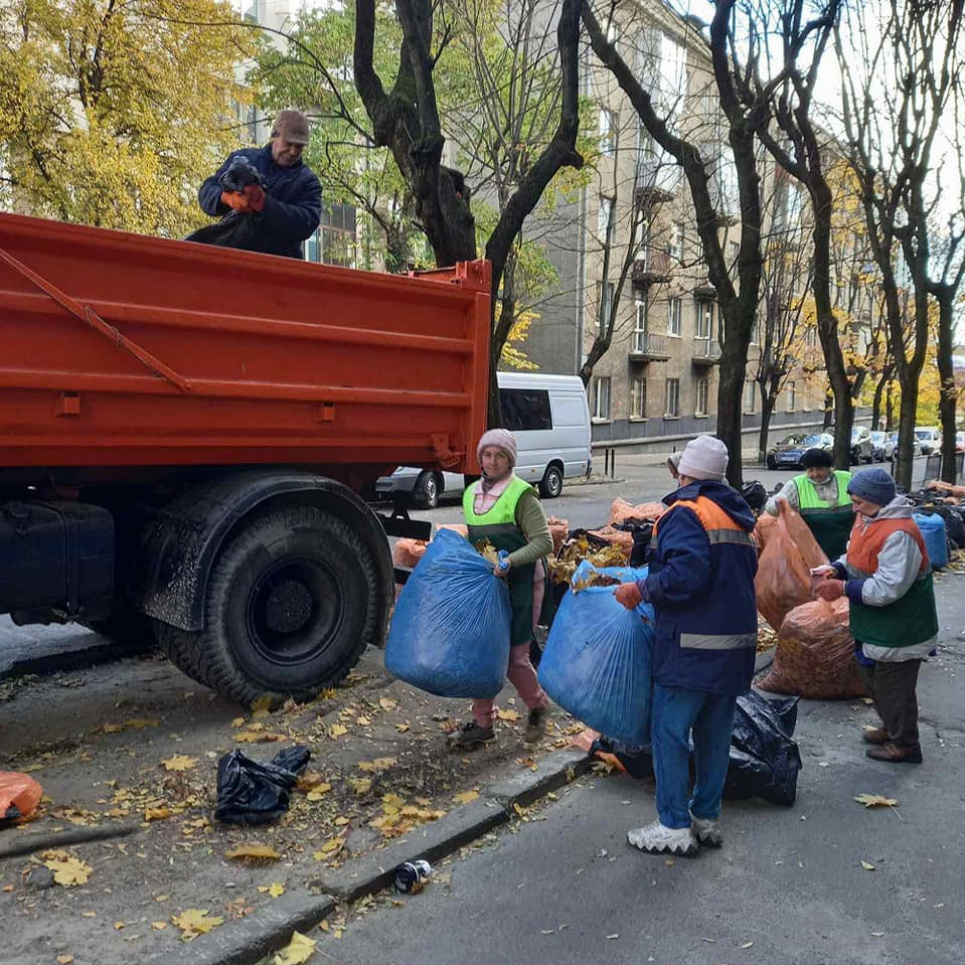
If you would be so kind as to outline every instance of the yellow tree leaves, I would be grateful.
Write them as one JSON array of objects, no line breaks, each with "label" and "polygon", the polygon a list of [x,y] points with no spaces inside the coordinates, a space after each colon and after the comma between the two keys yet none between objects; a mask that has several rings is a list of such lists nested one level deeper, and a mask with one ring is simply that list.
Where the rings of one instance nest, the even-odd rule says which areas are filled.
[{"label": "yellow tree leaves", "polygon": [[22,4],[17,17],[0,18],[0,165],[9,181],[0,182],[0,205],[85,224],[178,237],[207,220],[197,207],[196,194],[200,182],[215,170],[230,150],[240,145],[230,119],[252,95],[236,81],[236,67],[252,49],[253,34],[229,23],[236,18],[228,5],[211,0],[132,0],[120,5],[103,0]]},{"label": "yellow tree leaves", "polygon": [[224,918],[210,915],[208,909],[186,909],[179,915],[172,918],[172,923],[182,931],[182,940],[189,941],[208,932],[224,923]]},{"label": "yellow tree leaves", "polygon": [[245,859],[262,860],[279,860],[282,856],[277,850],[269,845],[255,843],[240,846],[226,853],[226,858],[237,860]]},{"label": "yellow tree leaves", "polygon": [[67,852],[58,850],[52,850],[42,853],[42,864],[54,873],[54,881],[62,886],[69,887],[85,884],[94,870],[90,866]]},{"label": "yellow tree leaves", "polygon": [[854,801],[863,805],[867,808],[882,806],[895,807],[898,803],[897,799],[888,798],[881,795],[864,793],[854,797]]},{"label": "yellow tree leaves", "polygon": [[315,941],[296,931],[292,935],[291,941],[287,946],[275,954],[271,960],[271,965],[302,965],[312,956],[316,945]]}]

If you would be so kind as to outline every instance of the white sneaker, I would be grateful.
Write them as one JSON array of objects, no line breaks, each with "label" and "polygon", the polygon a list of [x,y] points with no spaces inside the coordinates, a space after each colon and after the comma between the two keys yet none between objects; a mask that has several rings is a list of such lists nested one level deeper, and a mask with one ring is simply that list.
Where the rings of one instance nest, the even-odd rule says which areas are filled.
[{"label": "white sneaker", "polygon": [[657,820],[651,824],[641,828],[634,829],[628,832],[628,842],[633,846],[641,850],[652,854],[669,853],[680,855],[691,855],[696,853],[698,849],[698,843],[691,828],[673,829],[665,827]]},{"label": "white sneaker", "polygon": [[692,832],[700,844],[712,847],[721,847],[723,843],[723,837],[718,820],[704,819],[691,815],[692,823]]}]

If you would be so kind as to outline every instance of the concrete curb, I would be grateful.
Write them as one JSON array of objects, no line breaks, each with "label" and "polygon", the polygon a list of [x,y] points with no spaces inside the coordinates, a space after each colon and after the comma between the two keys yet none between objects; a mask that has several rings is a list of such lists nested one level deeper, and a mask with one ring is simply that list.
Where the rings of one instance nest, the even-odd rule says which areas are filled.
[{"label": "concrete curb", "polygon": [[305,893],[287,893],[246,918],[231,921],[200,938],[184,944],[178,950],[160,958],[150,959],[160,965],[249,965],[288,944],[294,931],[307,932],[335,910],[336,903],[330,896]]},{"label": "concrete curb", "polygon": [[603,478],[578,481],[571,481],[568,485],[569,488],[579,488],[595,486],[613,485],[620,484],[625,484],[627,480],[620,478],[612,478],[607,477]]},{"label": "concrete curb", "polygon": [[309,892],[291,892],[257,910],[247,918],[229,922],[168,955],[150,960],[158,965],[251,965],[290,942],[292,931],[307,933],[335,910],[337,900],[350,903],[365,895],[377,893],[392,883],[397,865],[419,858],[436,862],[509,821],[517,806],[526,807],[547,794],[588,772],[592,759],[578,750],[554,752],[537,763],[536,771],[529,769],[486,788],[479,799],[455,809],[438,821],[423,826],[408,837],[329,874],[313,877],[308,883]]}]

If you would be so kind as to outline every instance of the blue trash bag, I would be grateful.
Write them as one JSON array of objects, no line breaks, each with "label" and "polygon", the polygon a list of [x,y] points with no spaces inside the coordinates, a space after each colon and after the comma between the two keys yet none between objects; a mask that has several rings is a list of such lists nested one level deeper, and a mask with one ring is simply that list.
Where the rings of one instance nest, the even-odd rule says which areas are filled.
[{"label": "blue trash bag", "polygon": [[[587,725],[612,739],[636,746],[648,744],[651,694],[651,662],[655,625],[654,607],[645,602],[631,613],[616,601],[613,586],[593,586],[566,593],[554,620],[538,671],[539,682],[556,703]],[[645,578],[648,568],[604,568],[595,571],[625,583]],[[572,583],[576,584],[596,568],[584,561],[575,572]]]},{"label": "blue trash bag", "polygon": [[937,569],[947,566],[949,561],[945,521],[940,514],[929,515],[921,513],[915,513],[913,517],[923,537],[929,557],[932,568]]},{"label": "blue trash bag", "polygon": [[511,613],[509,594],[505,581],[494,575],[492,564],[479,555],[465,538],[448,529],[438,532],[401,591],[393,616],[385,654],[385,667],[395,676],[429,693],[448,698],[490,698],[496,696],[504,685],[510,659]]}]

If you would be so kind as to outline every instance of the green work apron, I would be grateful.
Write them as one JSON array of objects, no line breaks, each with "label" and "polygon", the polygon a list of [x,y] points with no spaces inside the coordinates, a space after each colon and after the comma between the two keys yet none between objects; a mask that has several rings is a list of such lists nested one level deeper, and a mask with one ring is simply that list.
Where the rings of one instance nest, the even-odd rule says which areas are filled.
[{"label": "green work apron", "polygon": [[938,626],[932,574],[929,570],[926,576],[916,579],[906,594],[894,603],[880,607],[852,603],[850,607],[850,632],[854,640],[878,646],[891,648],[914,645],[928,641],[938,634]]}]

